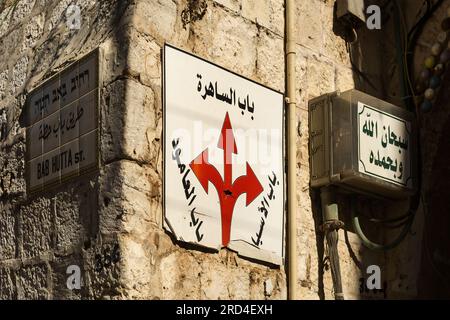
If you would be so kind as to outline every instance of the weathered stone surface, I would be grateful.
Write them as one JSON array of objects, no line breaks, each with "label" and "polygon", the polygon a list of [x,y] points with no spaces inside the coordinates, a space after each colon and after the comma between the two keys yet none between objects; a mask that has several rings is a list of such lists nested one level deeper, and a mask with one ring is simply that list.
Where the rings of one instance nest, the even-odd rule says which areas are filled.
[{"label": "weathered stone surface", "polygon": [[241,10],[241,0],[215,0],[213,1],[237,13]]},{"label": "weathered stone surface", "polygon": [[307,66],[307,71],[308,83],[307,90],[308,100],[312,98],[317,97],[323,94],[333,92],[335,89],[335,74],[334,65],[327,61],[322,60],[320,55],[315,55],[315,54],[308,57]]},{"label": "weathered stone surface", "polygon": [[25,155],[25,143],[19,142],[10,147],[3,148],[0,158],[0,197],[13,196],[20,196],[24,195],[26,189],[25,176],[25,163],[24,159]]},{"label": "weathered stone surface", "polygon": [[[151,136],[155,126],[155,121],[151,122],[152,117],[154,118],[153,106],[154,104],[154,98],[153,91],[148,87],[142,85],[135,81],[131,80],[123,81],[119,80],[107,87],[103,92],[101,106],[103,122],[102,124],[105,134],[102,147],[103,158],[106,163],[116,159],[132,159],[142,163],[148,163],[151,157],[150,148],[150,143],[147,135]],[[124,105],[124,98],[126,102]]]},{"label": "weathered stone surface", "polygon": [[323,39],[324,27],[323,23],[320,23],[322,15],[324,5],[322,1],[318,0],[313,0],[309,1],[305,1],[297,2],[297,25],[299,26],[299,30],[297,33],[297,42],[302,45],[307,47],[313,50],[317,53],[321,53],[323,46]]},{"label": "weathered stone surface", "polygon": [[15,271],[9,268],[0,267],[0,300],[10,300],[17,299],[17,289],[16,282]]},{"label": "weathered stone surface", "polygon": [[12,71],[12,89],[11,93],[13,94],[17,94],[20,89],[20,87],[24,84],[27,74],[28,61],[29,61],[27,56],[25,56],[21,58],[14,64]]},{"label": "weathered stone surface", "polygon": [[50,295],[48,277],[48,271],[49,273],[48,265],[44,264],[39,264],[39,265],[23,267],[17,272],[18,299],[31,299],[35,300],[40,299],[49,299]]},{"label": "weathered stone surface", "polygon": [[41,36],[44,29],[45,17],[43,13],[39,14],[39,15],[32,17],[31,21],[24,27],[24,34],[25,40],[23,43],[23,48],[24,50],[29,49],[34,47],[34,46]]},{"label": "weathered stone surface", "polygon": [[[69,299],[88,298],[273,299],[286,299],[287,293],[285,268],[270,268],[253,261],[246,260],[226,250],[215,253],[206,253],[175,242],[162,227],[162,141],[161,48],[166,41],[280,91],[285,89],[284,1],[235,0],[189,1],[138,0],[134,1],[74,1],[82,9],[82,29],[69,31],[66,25],[65,10],[72,1],[31,1],[21,0],[15,9],[0,11],[0,56],[9,58],[0,60],[0,127],[14,127],[6,107],[14,98],[38,85],[51,74],[98,46],[104,49],[101,107],[100,172],[80,182],[65,185],[60,189],[25,201],[24,166],[24,148],[20,126],[14,128],[8,147],[0,151],[0,266],[0,298],[54,298]],[[344,91],[354,87],[353,75],[343,40],[333,33],[333,0],[296,1],[297,71],[297,199],[298,288],[301,299],[334,299],[330,269],[323,269],[324,243],[315,220],[320,219],[320,206],[310,193],[307,106],[308,99],[336,90]],[[348,233],[348,244],[340,231],[339,249],[344,290],[347,298],[361,298],[359,291],[360,262],[382,264],[385,256],[368,254],[353,233]],[[410,254],[419,248],[420,237],[416,237],[410,246],[401,247],[389,255],[388,284],[398,296],[413,296],[417,290],[412,277],[404,277],[417,267]],[[69,263],[79,263],[83,271],[84,288],[78,292],[67,290],[65,269]],[[421,39],[416,64],[420,64],[437,30],[434,25],[429,39]],[[11,210],[13,201],[19,201],[16,212]],[[6,261],[15,267],[5,267]],[[420,224],[414,231],[420,232]]]},{"label": "weathered stone surface", "polygon": [[55,212],[56,214],[55,219],[56,235],[55,242],[57,251],[64,252],[74,247],[80,247],[83,240],[83,230],[80,219],[80,202],[77,196],[72,196],[71,194],[63,192],[56,195],[55,200]]},{"label": "weathered stone surface", "polygon": [[269,29],[281,36],[284,34],[284,1],[280,0],[270,1],[248,0],[242,0],[241,9],[242,7],[242,16],[247,19],[251,20],[257,24]]},{"label": "weathered stone surface", "polygon": [[53,217],[54,207],[54,202],[47,198],[37,198],[27,205],[20,206],[20,232],[22,236],[22,257],[27,258],[35,257],[48,252],[53,249],[54,231]]},{"label": "weathered stone surface", "polygon": [[[132,23],[136,28],[138,30],[154,37],[159,43],[163,43],[165,41],[171,41],[177,34],[173,32],[177,21],[177,4],[172,1],[165,1],[157,0],[155,1],[141,0],[136,3]],[[183,30],[178,29],[179,33]]]},{"label": "weathered stone surface", "polygon": [[285,65],[284,60],[284,44],[283,39],[262,30],[258,35],[258,45],[256,55],[257,62],[256,75],[258,81],[268,86],[281,92],[284,92],[285,81],[284,72]]},{"label": "weathered stone surface", "polygon": [[4,260],[13,259],[16,257],[16,246],[17,238],[16,240],[17,218],[12,205],[8,204],[4,204],[0,202],[0,257],[0,261]]}]

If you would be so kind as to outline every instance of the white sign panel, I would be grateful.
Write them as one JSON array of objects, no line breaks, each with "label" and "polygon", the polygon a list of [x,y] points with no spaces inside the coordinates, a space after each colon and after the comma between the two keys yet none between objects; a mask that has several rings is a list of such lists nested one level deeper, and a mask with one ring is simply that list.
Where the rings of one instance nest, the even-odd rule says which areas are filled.
[{"label": "white sign panel", "polygon": [[279,93],[176,48],[166,45],[164,52],[164,199],[165,227],[180,240],[215,249],[227,247],[243,255],[281,265],[283,254],[284,188],[283,159],[283,95]]},{"label": "white sign panel", "polygon": [[358,101],[359,155],[359,171],[366,174],[403,187],[412,188],[411,163],[411,123],[359,102]]},{"label": "white sign panel", "polygon": [[28,96],[26,109],[27,131],[26,137],[27,141],[27,184],[30,192],[37,192],[45,190],[49,187],[57,186],[66,181],[97,169],[98,165],[98,121],[99,87],[99,50],[97,49],[57,74],[35,89]]}]

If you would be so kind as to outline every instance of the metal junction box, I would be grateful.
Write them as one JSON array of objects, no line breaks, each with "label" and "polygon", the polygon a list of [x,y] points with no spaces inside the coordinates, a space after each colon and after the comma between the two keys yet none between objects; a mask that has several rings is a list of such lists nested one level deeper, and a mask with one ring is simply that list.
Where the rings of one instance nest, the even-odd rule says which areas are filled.
[{"label": "metal junction box", "polygon": [[404,198],[414,193],[416,189],[417,166],[416,159],[417,130],[413,114],[386,102],[356,90],[350,90],[342,93],[337,92],[320,96],[309,101],[309,122],[311,187],[318,187],[334,184],[353,191],[390,198]]}]

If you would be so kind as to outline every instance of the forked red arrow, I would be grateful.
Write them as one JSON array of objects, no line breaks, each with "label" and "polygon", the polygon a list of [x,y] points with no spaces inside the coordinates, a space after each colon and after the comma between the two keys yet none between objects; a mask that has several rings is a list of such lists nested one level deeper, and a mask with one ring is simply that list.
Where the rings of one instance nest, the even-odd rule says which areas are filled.
[{"label": "forked red arrow", "polygon": [[191,168],[207,194],[209,182],[211,182],[217,191],[219,197],[221,212],[222,234],[222,245],[227,246],[230,240],[231,224],[235,204],[240,195],[246,192],[246,206],[252,203],[263,190],[262,186],[249,164],[246,164],[246,174],[237,178],[233,184],[232,179],[232,153],[237,154],[237,148],[228,112],[225,117],[218,144],[218,148],[224,150],[224,179],[213,165],[208,162],[208,149],[204,150],[201,154],[190,163]]}]

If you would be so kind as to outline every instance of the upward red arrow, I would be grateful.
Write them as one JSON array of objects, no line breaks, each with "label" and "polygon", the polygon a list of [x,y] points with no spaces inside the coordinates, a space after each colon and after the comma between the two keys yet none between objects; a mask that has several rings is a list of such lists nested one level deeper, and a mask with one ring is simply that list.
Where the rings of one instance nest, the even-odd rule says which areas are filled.
[{"label": "upward red arrow", "polygon": [[263,188],[255,174],[248,163],[246,167],[246,175],[238,177],[232,184],[232,153],[237,154],[237,148],[229,116],[227,112],[224,120],[218,144],[219,148],[224,150],[224,179],[222,180],[220,174],[216,168],[208,162],[208,149],[205,150],[189,164],[206,193],[208,194],[208,183],[211,182],[216,189],[219,197],[221,211],[222,233],[222,243],[224,246],[228,245],[230,238],[232,217],[235,204],[241,194],[246,193],[246,207],[255,200],[259,194],[263,192]]},{"label": "upward red arrow", "polygon": [[235,140],[230,120],[228,113],[226,113],[225,119],[222,128],[221,133],[218,144],[218,148],[224,150],[223,156],[224,166],[224,189],[230,189],[232,184],[232,153],[237,154],[237,149]]}]

